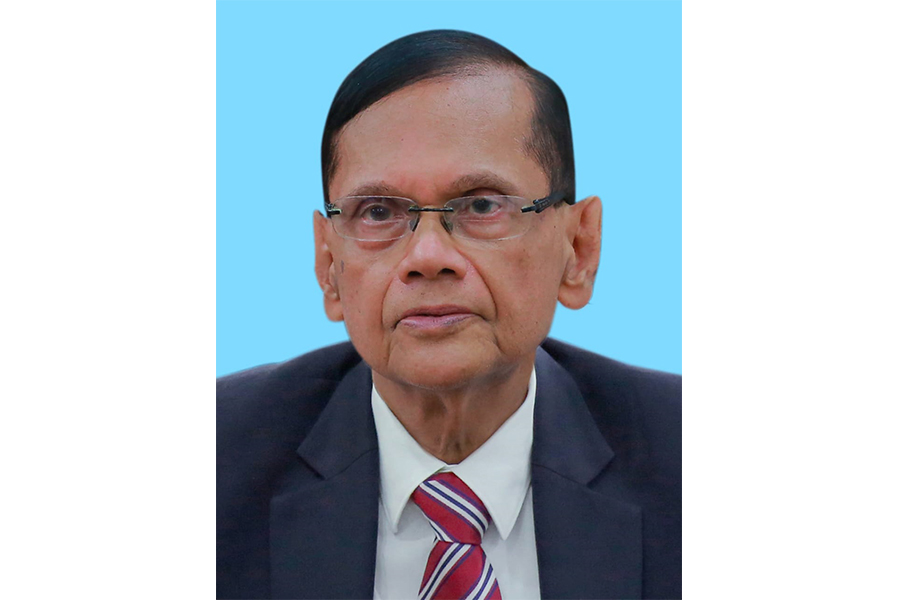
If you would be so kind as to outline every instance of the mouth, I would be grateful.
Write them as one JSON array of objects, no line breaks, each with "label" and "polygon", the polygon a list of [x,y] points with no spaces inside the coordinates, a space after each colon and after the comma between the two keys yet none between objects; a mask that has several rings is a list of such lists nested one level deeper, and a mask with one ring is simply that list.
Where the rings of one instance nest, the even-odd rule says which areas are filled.
[{"label": "mouth", "polygon": [[396,325],[422,331],[439,330],[454,326],[476,316],[471,310],[463,306],[448,305],[418,307],[404,312]]}]

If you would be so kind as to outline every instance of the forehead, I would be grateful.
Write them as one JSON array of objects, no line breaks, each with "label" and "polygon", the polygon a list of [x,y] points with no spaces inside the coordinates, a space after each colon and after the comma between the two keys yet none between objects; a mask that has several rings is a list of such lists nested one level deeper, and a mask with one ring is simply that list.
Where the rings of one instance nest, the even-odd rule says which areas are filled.
[{"label": "forehead", "polygon": [[337,139],[337,168],[330,187],[330,197],[335,198],[371,188],[422,199],[437,198],[493,185],[477,185],[481,180],[505,186],[500,192],[525,196],[548,192],[547,178],[543,170],[524,149],[532,134],[533,99],[529,88],[520,76],[509,72],[493,70],[481,74],[435,79],[414,84],[389,95],[358,115],[344,127]]}]

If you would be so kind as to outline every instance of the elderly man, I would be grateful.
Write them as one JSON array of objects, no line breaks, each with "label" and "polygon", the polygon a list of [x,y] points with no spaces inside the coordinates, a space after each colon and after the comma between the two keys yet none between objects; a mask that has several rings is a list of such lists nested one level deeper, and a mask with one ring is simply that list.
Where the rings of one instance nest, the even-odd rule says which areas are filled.
[{"label": "elderly man", "polygon": [[325,214],[315,214],[316,272],[329,319],[345,322],[351,342],[218,380],[218,596],[224,598],[623,598],[680,596],[680,377],[630,367],[547,338],[557,302],[576,310],[590,301],[599,258],[602,207],[597,196],[576,202],[571,134],[565,98],[555,83],[491,40],[460,31],[431,31],[404,37],[375,52],[353,71],[338,90],[326,122],[322,151]]}]

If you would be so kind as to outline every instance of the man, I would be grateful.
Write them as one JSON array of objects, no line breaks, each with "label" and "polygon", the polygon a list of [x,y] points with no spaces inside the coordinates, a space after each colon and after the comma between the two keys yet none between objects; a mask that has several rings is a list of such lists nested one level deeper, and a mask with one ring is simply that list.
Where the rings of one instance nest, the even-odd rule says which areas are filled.
[{"label": "man", "polygon": [[314,216],[317,275],[329,319],[345,322],[351,342],[219,379],[218,597],[375,598],[615,598],[680,596],[680,377],[629,367],[547,338],[557,301],[574,310],[589,302],[599,259],[602,208],[596,196],[575,202],[572,144],[566,100],[557,86],[504,48],[480,36],[454,31],[433,31],[407,36],[380,49],[357,67],[339,88],[326,122],[322,155],[325,213]]}]

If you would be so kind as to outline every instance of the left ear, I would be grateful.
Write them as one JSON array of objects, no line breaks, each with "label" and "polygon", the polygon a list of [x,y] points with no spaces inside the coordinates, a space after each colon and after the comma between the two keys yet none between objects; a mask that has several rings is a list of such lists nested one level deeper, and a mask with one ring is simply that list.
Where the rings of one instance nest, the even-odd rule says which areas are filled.
[{"label": "left ear", "polygon": [[579,309],[586,305],[592,296],[595,277],[598,269],[601,244],[602,218],[602,204],[599,197],[592,196],[561,210],[572,210],[568,216],[567,233],[571,246],[570,253],[559,289],[558,300],[569,309]]}]

